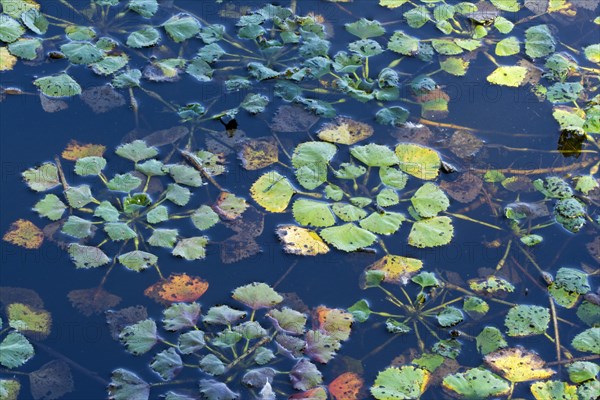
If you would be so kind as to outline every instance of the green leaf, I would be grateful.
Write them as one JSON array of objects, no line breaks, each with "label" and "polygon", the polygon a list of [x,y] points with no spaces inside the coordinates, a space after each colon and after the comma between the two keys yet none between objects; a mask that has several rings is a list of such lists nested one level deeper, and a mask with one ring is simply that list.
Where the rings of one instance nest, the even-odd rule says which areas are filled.
[{"label": "green leaf", "polygon": [[135,355],[140,355],[145,353],[152,349],[152,348],[158,341],[157,329],[156,324],[153,319],[146,319],[134,324],[126,326],[120,333],[119,336],[120,341],[124,344],[129,352]]},{"label": "green leaf", "polygon": [[489,311],[489,307],[488,303],[484,300],[477,297],[469,296],[464,298],[463,309],[470,316],[477,319],[482,317],[484,315]]},{"label": "green leaf", "polygon": [[411,203],[420,216],[424,218],[434,217],[441,212],[446,210],[449,206],[449,200],[445,193],[435,184],[427,182],[417,190],[411,198]]},{"label": "green leaf", "polygon": [[493,5],[500,10],[511,12],[516,12],[520,10],[521,6],[518,0],[490,0]]},{"label": "green leaf", "polygon": [[363,39],[351,43],[348,45],[348,49],[353,52],[358,54],[364,57],[369,57],[381,54],[384,50],[379,43],[371,39]]},{"label": "green leaf", "polygon": [[211,80],[214,72],[212,67],[204,60],[198,57],[190,62],[186,68],[186,72],[192,76],[196,79],[201,82],[207,82]]},{"label": "green leaf", "polygon": [[400,368],[390,367],[378,374],[374,384],[370,390],[372,395],[378,400],[416,399],[421,397],[426,388],[430,378],[430,374],[427,370],[410,366],[403,366]]},{"label": "green leaf", "polygon": [[422,6],[417,6],[408,11],[403,14],[407,21],[407,24],[412,28],[416,29],[420,28],[424,25],[431,20],[431,16],[427,8]]},{"label": "green leaf", "polygon": [[590,352],[596,354],[600,354],[600,328],[596,327],[594,328],[590,328],[582,332],[575,337],[572,342],[572,346],[579,351],[584,352]]},{"label": "green leaf", "polygon": [[584,53],[587,59],[592,62],[596,63],[600,63],[600,44],[594,44],[584,48]]},{"label": "green leaf", "polygon": [[349,222],[361,220],[367,216],[367,212],[361,208],[357,207],[354,205],[346,203],[333,203],[332,208],[334,214],[344,221]]},{"label": "green leaf", "polygon": [[514,23],[513,23],[509,20],[501,16],[499,16],[494,19],[494,26],[500,33],[507,34],[511,32],[514,27]]},{"label": "green leaf", "polygon": [[99,267],[107,264],[110,262],[110,258],[99,248],[91,246],[86,246],[75,243],[71,243],[68,247],[68,252],[72,260],[75,264],[77,268],[82,268],[86,269]]},{"label": "green leaf", "polygon": [[124,88],[139,87],[142,74],[140,70],[136,69],[121,73],[114,78],[112,83],[114,87],[119,88]]},{"label": "green leaf", "polygon": [[410,232],[408,240],[410,245],[420,248],[424,248],[441,246],[449,243],[453,237],[454,231],[451,219],[445,216],[440,217],[435,217],[415,222]]},{"label": "green leaf", "polygon": [[67,37],[73,41],[88,41],[93,39],[96,37],[96,33],[93,27],[88,26],[70,25],[65,28],[65,32]]},{"label": "green leaf", "polygon": [[124,174],[117,174],[107,183],[107,187],[111,190],[122,192],[130,192],[138,187],[142,184],[142,180],[134,175],[130,173]]},{"label": "green leaf", "polygon": [[190,190],[186,188],[175,183],[172,183],[168,185],[166,193],[166,198],[175,204],[181,206],[185,206],[189,201],[191,197],[191,194]]},{"label": "green leaf", "polygon": [[487,81],[493,84],[504,86],[515,87],[521,86],[526,83],[526,77],[528,72],[527,68],[520,66],[503,66],[499,67],[487,77]]},{"label": "green leaf", "polygon": [[11,54],[25,60],[33,60],[37,58],[39,52],[42,48],[42,41],[36,38],[23,38],[25,39],[20,39],[8,45],[8,49]]},{"label": "green leaf", "polygon": [[390,235],[399,230],[402,223],[406,218],[402,214],[393,212],[386,212],[384,213],[374,212],[370,215],[359,222],[360,226],[365,229],[376,234]]},{"label": "green leaf", "polygon": [[54,163],[47,162],[38,167],[28,169],[22,173],[22,176],[28,186],[33,190],[39,192],[46,191],[55,187],[60,184],[58,173],[58,169]]},{"label": "green leaf", "polygon": [[531,386],[531,392],[537,400],[579,400],[579,396],[577,394],[577,387],[560,381],[548,381],[544,382],[534,382]]},{"label": "green leaf", "polygon": [[61,231],[66,234],[79,239],[85,238],[90,236],[91,232],[92,222],[73,215],[71,215],[64,224]]},{"label": "green leaf", "polygon": [[41,35],[45,34],[48,28],[49,24],[46,18],[39,10],[35,9],[31,9],[21,14],[21,19],[24,25],[36,34]]},{"label": "green leaf", "polygon": [[204,332],[197,330],[187,332],[180,335],[178,341],[178,347],[179,351],[183,354],[191,354],[205,347],[206,343],[205,341]]},{"label": "green leaf", "polygon": [[222,375],[226,370],[225,366],[221,360],[213,354],[208,354],[200,360],[198,365],[201,370],[207,374],[215,376]]},{"label": "green leaf", "polygon": [[542,334],[546,332],[550,321],[550,313],[548,309],[544,307],[529,305],[518,305],[511,308],[508,312],[505,319],[505,325],[508,329],[507,334],[514,337],[522,337]]},{"label": "green leaf", "polygon": [[584,89],[582,85],[578,82],[558,82],[547,88],[546,97],[548,101],[555,103],[569,103],[577,101],[581,95]]},{"label": "green leaf", "polygon": [[573,292],[579,294],[584,294],[588,293],[591,289],[588,280],[588,275],[582,271],[576,269],[570,268],[560,268],[557,272],[553,285],[555,285],[569,292]]},{"label": "green leaf", "polygon": [[26,337],[19,333],[15,332],[10,332],[0,344],[0,364],[5,367],[10,369],[18,367],[24,364],[34,356],[34,349]]},{"label": "green leaf", "polygon": [[148,239],[148,243],[152,246],[168,248],[173,248],[177,240],[178,235],[178,231],[175,229],[155,229],[152,234]]},{"label": "green leaf", "polygon": [[340,250],[351,252],[368,246],[374,243],[377,239],[376,235],[351,223],[348,223],[343,225],[326,228],[321,231],[320,235],[326,242]]},{"label": "green leaf", "polygon": [[476,340],[476,345],[478,350],[481,354],[486,355],[493,352],[497,350],[508,346],[508,344],[504,338],[500,330],[494,327],[487,326],[477,335]]},{"label": "green leaf", "polygon": [[443,327],[449,327],[454,326],[458,324],[464,320],[464,317],[460,309],[450,306],[446,306],[441,312],[437,314],[436,318],[439,324]]},{"label": "green leaf", "polygon": [[116,154],[122,157],[132,161],[136,163],[143,160],[154,157],[158,154],[158,150],[154,147],[147,146],[143,140],[136,140],[129,143],[119,146],[116,150]]},{"label": "green leaf", "polygon": [[160,40],[160,35],[159,31],[152,27],[146,27],[139,30],[132,32],[128,37],[126,43],[128,47],[135,48],[139,48],[150,47],[156,45]]},{"label": "green leaf", "polygon": [[49,335],[52,321],[50,313],[43,309],[38,309],[29,305],[21,303],[11,303],[6,308],[6,312],[9,322],[10,327],[26,335],[41,338],[43,339]]},{"label": "green leaf", "polygon": [[462,76],[466,75],[469,65],[469,61],[466,61],[461,58],[455,57],[449,57],[440,61],[440,67],[446,72],[452,75],[457,76]]},{"label": "green leaf", "polygon": [[302,358],[295,364],[290,373],[290,379],[295,390],[308,390],[322,384],[322,374],[315,365],[305,358]]},{"label": "green leaf", "polygon": [[328,203],[313,200],[303,199],[297,199],[293,205],[293,215],[297,222],[302,225],[308,225],[318,227],[328,227],[335,224],[335,219]]},{"label": "green leaf", "polygon": [[283,297],[281,296],[267,284],[255,282],[250,284],[236,288],[233,292],[232,297],[236,300],[246,305],[254,310],[262,308],[270,308],[283,301]]},{"label": "green leaf", "polygon": [[288,205],[291,198],[295,191],[289,180],[275,171],[271,171],[262,175],[252,186],[250,190],[251,195],[254,200],[268,211],[273,212],[284,212]]},{"label": "green leaf", "polygon": [[577,310],[577,316],[585,323],[590,326],[600,326],[600,306],[596,304],[587,301],[583,301],[580,305]]},{"label": "green leaf", "polygon": [[149,211],[146,215],[146,219],[148,223],[153,224],[154,224],[166,221],[169,219],[168,211],[167,207],[160,205],[161,206],[157,206]]},{"label": "green leaf", "polygon": [[202,397],[208,400],[235,400],[239,398],[238,394],[234,392],[224,383],[212,380],[202,379],[199,384],[199,390],[202,395]]},{"label": "green leaf", "polygon": [[295,169],[296,176],[300,184],[306,189],[311,190],[319,186],[327,180],[327,172],[328,164],[335,154],[337,150],[336,146],[330,143],[324,142],[305,142],[297,146],[292,157],[292,163]]},{"label": "green leaf", "polygon": [[183,368],[183,362],[181,358],[174,348],[171,347],[156,354],[151,363],[150,364],[151,369],[159,375],[162,379],[167,381],[171,380],[180,373]]},{"label": "green leaf", "polygon": [[104,229],[106,233],[107,233],[111,240],[116,241],[121,241],[133,239],[137,237],[137,233],[132,229],[125,223],[119,222],[108,223],[104,224]]},{"label": "green leaf", "polygon": [[234,327],[233,330],[241,334],[244,339],[252,340],[260,338],[267,336],[268,332],[256,321],[247,321],[243,323]]},{"label": "green leaf", "polygon": [[584,175],[575,178],[577,183],[575,189],[587,195],[592,191],[600,186],[597,180],[591,175]]},{"label": "green leaf", "polygon": [[239,333],[227,328],[216,335],[211,341],[211,345],[217,346],[223,348],[232,348],[242,339],[242,335]]},{"label": "green leaf", "polygon": [[118,400],[148,400],[150,395],[150,385],[133,373],[123,369],[116,369],[111,376],[111,381],[108,387],[108,391],[111,399]]},{"label": "green leaf", "polygon": [[260,113],[264,111],[269,101],[268,97],[258,94],[248,94],[244,99],[240,105],[244,109],[252,114]]},{"label": "green leaf", "polygon": [[281,310],[273,309],[267,314],[276,324],[277,329],[286,333],[294,335],[300,335],[304,333],[307,320],[307,316],[303,313],[299,312],[287,307],[283,307]]},{"label": "green leaf", "polygon": [[107,162],[103,157],[91,156],[80,158],[76,161],[75,168],[75,172],[77,175],[84,176],[99,175],[106,166]]},{"label": "green leaf", "polygon": [[408,0],[379,0],[379,5],[382,6],[386,7],[391,9],[400,7],[406,3],[410,1]]},{"label": "green leaf", "polygon": [[520,52],[520,42],[517,37],[512,36],[501,40],[496,44],[495,51],[496,55],[501,56],[509,56],[517,54]]},{"label": "green leaf", "polygon": [[0,14],[0,40],[7,43],[11,43],[15,41],[25,33],[25,30],[18,21],[5,14]]},{"label": "green leaf", "polygon": [[457,55],[463,53],[463,49],[455,42],[449,39],[432,39],[431,43],[433,47],[439,54],[446,55]]},{"label": "green leaf", "polygon": [[84,64],[86,65],[100,61],[104,56],[104,52],[91,43],[89,42],[71,42],[60,46],[61,50],[72,64]]},{"label": "green leaf", "polygon": [[529,235],[526,235],[520,238],[520,241],[527,246],[531,247],[536,245],[542,242],[543,241],[543,237],[539,235],[533,234]]},{"label": "green leaf", "polygon": [[201,230],[206,230],[210,228],[219,222],[219,217],[217,213],[212,210],[212,208],[206,205],[203,205],[195,211],[190,217],[195,227]]},{"label": "green leaf", "polygon": [[579,383],[594,379],[600,372],[600,366],[592,362],[582,361],[578,361],[573,363],[568,366],[569,379],[575,383]]},{"label": "green leaf", "polygon": [[38,212],[40,216],[48,218],[53,221],[56,221],[60,219],[64,213],[66,206],[56,195],[52,194],[48,194],[42,199],[36,203],[34,207],[34,211]]},{"label": "green leaf", "polygon": [[510,384],[495,374],[483,368],[472,368],[463,373],[459,373],[452,375],[448,375],[444,378],[442,383],[444,388],[456,393],[467,399],[479,400],[488,398],[494,396],[504,396],[510,392]]},{"label": "green leaf", "polygon": [[403,189],[406,185],[408,178],[406,174],[396,168],[390,167],[381,167],[379,170],[379,176],[382,183],[388,186],[390,186],[396,189]]},{"label": "green leaf", "polygon": [[528,28],[525,32],[526,37],[525,48],[526,54],[533,59],[547,56],[554,53],[556,41],[555,40],[547,25],[538,25]]},{"label": "green leaf", "polygon": [[247,313],[246,312],[237,310],[225,305],[219,306],[211,307],[203,318],[203,322],[209,324],[213,324],[224,325],[229,326],[246,317]]},{"label": "green leaf", "polygon": [[158,4],[157,0],[130,0],[128,6],[129,9],[136,12],[142,16],[146,18],[152,17],[158,10]]},{"label": "green leaf", "polygon": [[205,248],[208,243],[208,238],[205,236],[198,236],[184,239],[180,239],[175,247],[172,252],[173,255],[181,257],[187,260],[196,260],[205,258],[206,254]]},{"label": "green leaf", "polygon": [[401,143],[395,149],[396,154],[400,162],[399,165],[400,169],[408,174],[424,180],[432,180],[437,177],[441,166],[441,160],[439,154],[430,148],[415,144]]},{"label": "green leaf", "polygon": [[375,117],[377,122],[383,125],[400,126],[404,124],[407,120],[409,116],[409,111],[403,107],[399,106],[394,106],[387,108],[383,108],[378,111],[377,112]]},{"label": "green leaf", "polygon": [[151,159],[144,162],[135,165],[135,169],[140,172],[147,176],[164,176],[166,173],[164,164],[160,161],[153,159]]},{"label": "green leaf", "polygon": [[365,174],[367,169],[361,165],[356,165],[349,163],[341,163],[339,170],[333,172],[337,179],[355,179]]},{"label": "green leaf", "polygon": [[90,186],[86,185],[81,185],[79,186],[71,186],[67,188],[64,192],[68,202],[71,207],[79,209],[85,206],[94,200],[93,196],[91,192]]},{"label": "green leaf", "polygon": [[198,57],[199,59],[208,63],[212,63],[216,61],[226,53],[218,44],[214,43],[213,44],[207,45],[202,48],[198,51]]},{"label": "green leaf", "polygon": [[195,18],[187,14],[179,14],[173,16],[166,21],[163,26],[171,38],[177,43],[182,42],[197,35],[200,30],[200,22]]},{"label": "green leaf", "polygon": [[351,34],[360,38],[361,39],[366,39],[372,37],[376,37],[385,34],[385,29],[379,21],[373,20],[367,20],[366,18],[362,18],[352,23],[346,23],[345,26],[346,30]]},{"label": "green leaf", "polygon": [[118,222],[120,214],[118,210],[108,201],[102,201],[96,208],[94,212],[94,216],[102,219],[107,222]]},{"label": "green leaf", "polygon": [[181,164],[176,164],[167,166],[169,173],[173,179],[177,184],[190,186],[193,187],[198,187],[202,186],[203,182],[201,174],[198,170],[189,166]]},{"label": "green leaf", "polygon": [[15,18],[19,18],[23,12],[33,9],[39,9],[40,5],[36,1],[26,0],[1,0],[0,3],[3,9],[2,11],[10,16]]},{"label": "green leaf", "polygon": [[118,257],[118,261],[124,266],[129,269],[134,271],[139,272],[148,268],[152,265],[157,265],[158,257],[150,253],[138,250],[133,251],[122,254]]},{"label": "green leaf", "polygon": [[251,76],[260,81],[274,78],[279,76],[279,72],[267,67],[262,64],[258,62],[250,62],[247,67]]},{"label": "green leaf", "polygon": [[0,379],[0,398],[8,400],[16,400],[19,398],[19,394],[21,386],[18,380],[11,379]]},{"label": "green leaf", "polygon": [[357,159],[369,167],[386,167],[398,164],[398,159],[392,150],[388,146],[371,143],[371,144],[360,146],[354,146],[350,149],[350,153]]}]

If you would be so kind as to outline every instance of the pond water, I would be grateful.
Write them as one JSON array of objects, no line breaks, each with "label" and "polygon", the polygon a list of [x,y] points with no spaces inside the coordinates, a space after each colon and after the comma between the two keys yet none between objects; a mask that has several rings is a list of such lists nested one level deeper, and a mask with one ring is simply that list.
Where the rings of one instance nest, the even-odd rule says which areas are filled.
[{"label": "pond water", "polygon": [[[267,1],[164,0],[155,1],[43,1],[0,0],[1,80],[0,148],[2,189],[0,294],[1,310],[0,398],[11,398],[19,381],[19,398],[100,399],[111,395],[118,399],[173,398],[263,398],[410,399],[478,398],[594,399],[598,394],[600,236],[599,232],[600,34],[596,0],[555,1],[505,0],[470,2],[431,0],[277,1],[272,9]],[[163,330],[163,313],[176,299],[200,303],[204,317],[212,306],[227,305],[246,312],[245,319],[257,320],[269,333],[248,339],[226,324],[183,323],[180,333]],[[105,152],[87,153],[107,160],[102,177],[77,174],[74,158],[63,152],[71,141],[105,146]],[[101,182],[132,171],[147,158],[164,161],[165,176],[147,178]],[[179,274],[196,279],[191,296],[175,289],[173,297],[146,289]],[[205,335],[209,346],[189,355],[176,346],[181,332],[225,332]],[[118,343],[107,319],[139,306]],[[148,192],[152,205],[126,213],[121,207],[128,193]],[[273,309],[289,307],[310,317],[296,333],[297,312],[287,327]],[[113,220],[92,215],[101,200],[111,201],[118,216]],[[178,229],[172,244],[152,246],[157,229]],[[131,259],[130,269],[116,258],[136,249],[159,261]],[[254,286],[232,299],[232,290],[255,282],[264,282],[284,297]],[[145,213],[163,201],[169,215],[150,222]],[[272,350],[274,358],[261,367],[254,360],[258,347]],[[131,236],[119,229],[108,236],[103,229],[120,221],[136,229]],[[34,210],[44,197],[56,215],[50,220]],[[347,122],[358,143],[327,137],[327,129],[344,137]],[[39,232],[27,237],[13,222],[29,220]],[[188,203],[173,191],[174,180],[192,192]],[[43,78],[69,75],[71,95],[66,97],[64,81],[43,82]],[[83,191],[63,197],[63,189],[90,185],[93,199]],[[274,368],[255,372],[253,388],[242,383],[242,376],[256,368]],[[129,87],[121,84],[138,68],[143,77]],[[171,306],[176,317],[194,315],[186,306]],[[325,254],[299,255],[284,251],[284,244],[298,252],[318,249]],[[159,338],[138,321],[156,322]],[[136,152],[122,145],[143,139],[158,152],[138,141]],[[181,155],[182,150],[197,152],[194,164]],[[126,351],[150,343],[138,356]],[[42,325],[49,312],[52,318],[49,333]],[[61,209],[49,194],[59,196],[66,210]],[[359,206],[338,210],[339,201]],[[76,268],[87,250],[86,268]],[[304,237],[285,238],[296,228]],[[194,224],[189,216],[204,205]],[[384,220],[364,222],[367,214]],[[21,174],[31,168],[28,185]],[[73,216],[94,221],[89,227]],[[34,169],[46,162],[51,170]]]}]

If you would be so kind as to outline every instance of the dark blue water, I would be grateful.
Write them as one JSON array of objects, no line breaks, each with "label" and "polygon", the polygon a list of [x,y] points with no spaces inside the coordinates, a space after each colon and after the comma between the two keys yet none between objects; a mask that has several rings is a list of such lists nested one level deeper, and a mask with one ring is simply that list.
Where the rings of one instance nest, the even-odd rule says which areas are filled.
[{"label": "dark blue water", "polygon": [[[86,143],[101,143],[107,147],[108,164],[122,162],[111,152],[135,128],[140,136],[179,125],[178,117],[157,101],[139,94],[140,121],[138,127],[127,103],[104,114],[96,114],[76,97],[67,101],[69,109],[56,113],[44,113],[30,83],[32,79],[59,71],[63,68],[58,62],[46,62],[38,65],[20,65],[15,71],[0,75],[2,87],[22,87],[28,94],[8,97],[0,104],[0,177],[2,186],[0,228],[4,233],[12,222],[20,218],[30,219],[41,227],[44,223],[31,209],[38,199],[23,183],[20,175],[23,170],[59,155],[71,139]],[[111,371],[119,367],[131,369],[150,381],[156,381],[155,375],[147,366],[151,354],[136,358],[126,353],[121,345],[112,340],[104,315],[83,316],[72,307],[67,297],[69,290],[96,287],[105,270],[76,270],[64,251],[48,242],[33,252],[1,242],[0,286],[31,288],[39,293],[53,318],[52,332],[25,367],[24,371],[33,371],[54,358],[69,359],[76,389],[64,397],[71,399],[103,399]],[[230,290],[255,280],[277,285],[277,291],[297,294],[310,309],[320,305],[345,308],[364,297],[378,311],[395,312],[376,289],[361,291],[358,280],[365,267],[380,258],[383,254],[331,252],[317,258],[304,258],[284,254],[274,232],[277,224],[293,222],[292,214],[266,215],[264,232],[257,240],[263,250],[260,254],[234,264],[221,263],[218,243],[234,233],[223,227],[211,230],[206,260],[187,262],[171,257],[166,249],[158,251],[162,273],[181,272],[200,276],[211,284],[199,302],[206,306],[225,303],[232,304]],[[558,127],[551,117],[551,104],[537,101],[527,89],[510,89],[489,86],[484,80],[491,66],[482,57],[473,63],[466,77],[435,76],[451,98],[449,117],[443,123],[473,127],[475,135],[486,143],[480,157],[469,162],[460,159],[449,151],[446,138],[453,129],[432,128],[435,136],[432,143],[448,162],[463,170],[473,167],[485,169],[510,167],[520,169],[556,167],[579,161],[556,153]],[[505,248],[487,248],[481,243],[507,239],[508,229],[502,232],[455,218],[455,240],[441,248],[421,250],[407,245],[408,228],[385,241],[390,252],[423,260],[426,270],[457,273],[464,281],[476,277],[480,268],[495,268]],[[344,371],[343,357],[362,360],[363,376],[367,386],[371,385],[379,371],[417,344],[413,335],[398,337],[381,351],[371,356],[372,351],[391,337],[382,325],[383,319],[372,318],[365,324],[356,325],[350,340],[344,343],[337,361],[323,367],[324,381],[328,382]],[[551,273],[563,266],[596,265],[582,247],[598,233],[591,228],[582,232],[577,237],[556,226],[544,229],[544,243],[532,250],[538,263]],[[400,20],[400,13],[379,8],[367,1],[337,4],[312,0],[298,2],[298,15],[310,12],[322,15],[333,28],[332,53],[352,39],[342,25],[359,17],[375,18],[383,22]],[[214,111],[236,106],[245,94],[224,94],[218,73],[214,83],[201,84],[184,74],[177,83],[150,83],[145,86],[178,104],[215,99]],[[140,304],[147,307],[149,316],[159,319],[163,308],[143,295],[143,290],[159,279],[153,270],[137,274],[116,266],[103,288],[123,298],[117,309]],[[514,266],[518,261],[540,283],[537,273],[522,253],[513,252],[512,275],[517,290],[504,300],[548,306],[548,295]],[[227,158],[228,174],[217,179],[220,185],[248,199],[248,188],[264,171],[244,171],[233,154]],[[268,136],[271,119],[282,102],[275,99],[263,114],[255,117],[241,111],[237,119],[238,128],[249,137]],[[211,1],[175,1],[176,5],[194,12],[210,22],[223,23],[232,33],[235,20],[221,18],[217,12],[224,6]],[[337,107],[339,113],[373,125],[378,106],[349,100]],[[569,43],[597,41],[598,31],[590,36],[578,31],[578,24],[549,19],[559,28],[561,40]],[[93,75],[82,66],[69,70],[85,87],[100,85],[106,80]],[[553,359],[553,345],[533,337],[518,342]],[[409,60],[400,64],[399,70],[408,74],[427,73],[439,67]],[[507,229],[507,221],[501,216],[495,217],[483,206],[468,215]],[[374,142],[395,146],[394,128],[375,125]],[[191,206],[213,203],[219,192],[210,187],[195,192]],[[492,307],[485,322],[501,328],[505,308],[490,303]],[[480,356],[466,353],[457,359],[464,366],[474,367],[480,364]],[[290,147],[309,139],[308,134],[298,133],[281,138]],[[256,1],[227,2],[227,5],[255,8],[266,3]],[[475,337],[483,325],[471,324],[461,328],[466,333]],[[204,128],[224,132],[223,123],[213,121],[203,124]],[[388,64],[394,57],[383,57],[371,66],[374,71]],[[511,202],[518,198],[516,193],[499,193],[499,200]],[[445,398],[438,389],[432,389],[425,398]],[[272,84],[265,83],[257,92],[272,94]],[[530,397],[525,384],[514,397]],[[452,201],[449,212],[461,210],[465,205]],[[437,340],[422,332],[427,348]],[[437,33],[432,28],[417,31],[423,37]],[[326,120],[321,118],[310,130],[313,135]],[[26,379],[22,379],[24,398],[29,398]],[[510,151],[501,146],[531,149],[527,151]],[[565,337],[580,331],[565,327]],[[198,143],[203,144],[203,132],[198,132],[195,137]],[[418,117],[419,109],[409,103],[408,108]],[[455,175],[441,175],[441,180],[453,181]],[[62,10],[57,2],[42,6]],[[388,32],[401,27],[397,23],[387,26]],[[518,26],[517,36],[529,25]],[[439,335],[447,339],[447,330],[440,330]],[[589,14],[582,13],[580,19],[588,20]],[[572,310],[562,311],[567,319]]]}]

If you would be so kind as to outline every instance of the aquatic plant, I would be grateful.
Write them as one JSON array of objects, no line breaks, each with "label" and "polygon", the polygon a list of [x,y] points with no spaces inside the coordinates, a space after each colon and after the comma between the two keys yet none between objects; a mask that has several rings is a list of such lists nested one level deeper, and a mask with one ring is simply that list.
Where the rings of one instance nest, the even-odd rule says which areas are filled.
[{"label": "aquatic plant", "polygon": [[[272,212],[285,212],[294,196],[292,208],[294,218],[300,226],[286,225],[278,227],[277,232],[283,243],[286,251],[294,254],[313,255],[326,253],[329,249],[325,242],[340,250],[351,252],[367,247],[380,240],[377,235],[393,235],[407,219],[406,215],[389,209],[408,199],[402,199],[397,192],[405,188],[409,174],[425,181],[435,179],[441,166],[441,159],[437,152],[429,148],[409,143],[401,143],[393,150],[386,146],[373,143],[349,147],[351,159],[338,165],[332,164],[338,150],[336,144],[352,144],[364,139],[372,134],[372,130],[368,125],[347,119],[340,119],[334,124],[327,125],[317,133],[323,141],[304,142],[296,146],[291,159],[296,182],[301,187],[312,192],[304,192],[296,188],[288,178],[276,171],[266,172],[253,184],[250,190],[253,199],[266,210]],[[409,244],[416,247],[435,247],[449,243],[453,235],[453,227],[450,217],[437,215],[449,207],[449,199],[437,185],[427,182],[415,191],[410,199],[412,205],[408,209],[414,219],[408,239]],[[304,226],[323,228],[317,233]],[[329,201],[314,200],[324,198]]]},{"label": "aquatic plant", "polygon": [[0,365],[8,370],[2,370],[7,376],[0,380],[0,397],[4,399],[17,399],[24,391],[22,377],[28,378],[31,395],[36,400],[44,398],[59,398],[73,390],[73,380],[69,365],[62,359],[55,359],[43,365],[38,369],[26,373],[23,368],[36,355],[36,348],[46,349],[40,342],[50,336],[52,324],[52,316],[44,307],[44,303],[37,293],[31,289],[8,287],[0,287],[0,302],[3,306],[4,314],[0,321]]},{"label": "aquatic plant", "polygon": [[[314,329],[307,327],[308,315],[285,303],[284,298],[267,284],[254,282],[234,289],[231,297],[243,306],[232,307],[226,304],[211,307],[202,316],[200,304],[195,302],[174,303],[163,311],[162,323],[165,333],[160,333],[155,319],[144,319],[124,327],[120,332],[119,338],[129,352],[139,356],[159,347],[164,349],[155,354],[149,366],[163,381],[154,384],[146,382],[134,373],[122,368],[113,371],[111,384],[108,389],[110,399],[148,399],[152,388],[167,384],[189,383],[185,379],[180,382],[173,380],[186,368],[201,372],[198,391],[194,393],[208,399],[235,399],[249,396],[267,399],[275,398],[275,393],[289,393],[288,385],[297,390],[304,391],[316,388],[322,384],[322,375],[315,363],[327,363],[334,357],[342,342],[349,338],[353,319],[351,314],[342,310],[320,306],[314,312]],[[166,398],[187,398],[186,391],[181,394],[174,392],[167,393]],[[279,376],[289,375],[289,381],[280,388]],[[241,384],[246,394],[233,392]],[[236,384],[233,390],[228,385]]]}]

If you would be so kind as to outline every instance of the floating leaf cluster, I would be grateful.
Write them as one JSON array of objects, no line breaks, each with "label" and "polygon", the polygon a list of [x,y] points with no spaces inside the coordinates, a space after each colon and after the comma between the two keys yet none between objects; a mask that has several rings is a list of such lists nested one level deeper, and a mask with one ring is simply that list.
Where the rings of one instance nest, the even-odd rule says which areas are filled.
[{"label": "floating leaf cluster", "polygon": [[[326,364],[334,357],[342,342],[349,338],[353,316],[346,311],[319,306],[314,312],[313,329],[308,325],[309,315],[286,305],[282,296],[266,284],[255,282],[235,289],[231,297],[239,303],[235,308],[225,304],[211,307],[203,313],[199,302],[175,302],[164,310],[160,328],[155,320],[148,318],[124,327],[118,337],[129,353],[141,355],[151,351],[155,352],[149,367],[165,382],[173,381],[186,367],[195,370],[201,374],[197,394],[207,399],[236,399],[254,395],[264,398],[273,398],[275,391],[303,391],[312,390],[322,385],[322,374],[316,364]],[[148,399],[153,385],[144,381],[137,375],[125,369],[116,369],[108,389],[110,399]],[[289,376],[287,387],[279,388],[277,376]],[[180,398],[176,390],[167,394],[167,398]],[[245,393],[235,393],[238,383],[242,386]],[[230,382],[236,384],[232,390]]]}]

